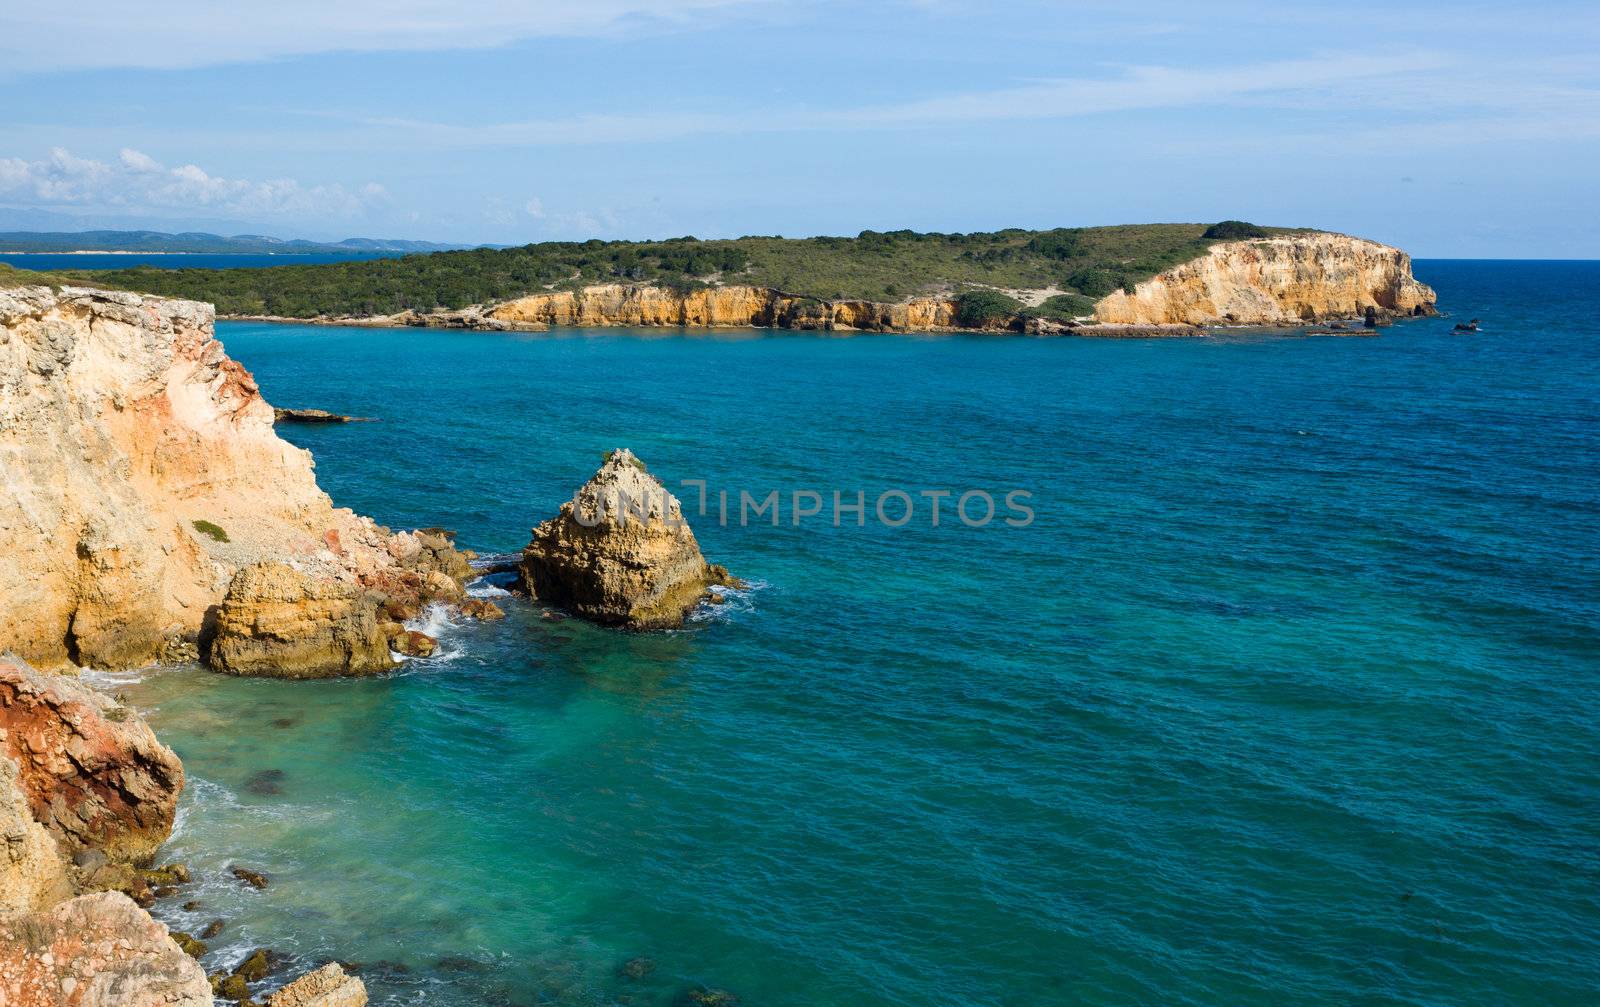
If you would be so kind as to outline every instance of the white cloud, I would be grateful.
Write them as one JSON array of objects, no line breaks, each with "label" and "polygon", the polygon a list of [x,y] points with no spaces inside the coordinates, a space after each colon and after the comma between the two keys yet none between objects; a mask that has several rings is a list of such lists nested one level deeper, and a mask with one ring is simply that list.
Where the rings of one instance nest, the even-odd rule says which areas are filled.
[{"label": "white cloud", "polygon": [[172,69],[266,60],[317,53],[495,47],[528,38],[609,35],[640,27],[684,24],[717,9],[757,6],[772,0],[452,0],[276,0],[272,3],[219,3],[214,0],[164,0],[158,6],[131,4],[123,0],[86,0],[71,4],[12,4],[0,35],[0,72],[41,72],[118,67]]},{"label": "white cloud", "polygon": [[399,117],[361,117],[347,139],[356,144],[391,143],[390,133],[453,148],[537,147],[609,143],[640,144],[701,135],[928,128],[1013,121],[1049,121],[1158,110],[1225,108],[1238,111],[1319,112],[1342,116],[1353,108],[1383,107],[1396,129],[1437,129],[1445,120],[1468,128],[1487,113],[1510,114],[1538,123],[1540,135],[1560,136],[1600,129],[1600,91],[1569,67],[1524,64],[1503,66],[1499,77],[1463,82],[1465,60],[1424,50],[1355,56],[1321,55],[1223,67],[1131,66],[1092,76],[1042,78],[1011,86],[898,102],[825,109],[763,109],[759,115],[747,110],[583,114],[492,123],[435,122]]},{"label": "white cloud", "polygon": [[542,200],[534,198],[527,201],[524,208],[527,215],[536,219],[542,219],[545,215],[545,211]]},{"label": "white cloud", "polygon": [[179,210],[261,217],[284,216],[355,217],[389,200],[384,187],[371,182],[352,190],[340,185],[303,185],[294,179],[248,180],[214,176],[193,163],[169,168],[140,151],[125,147],[115,163],[81,158],[58,146],[43,159],[0,158],[0,201],[22,203],[37,207],[78,207],[142,212]]}]

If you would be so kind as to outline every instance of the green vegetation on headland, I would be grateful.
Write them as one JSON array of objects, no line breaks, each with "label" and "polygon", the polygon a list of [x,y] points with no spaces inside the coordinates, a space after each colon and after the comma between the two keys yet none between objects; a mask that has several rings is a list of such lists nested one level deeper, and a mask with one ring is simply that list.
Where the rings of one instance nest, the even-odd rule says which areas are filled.
[{"label": "green vegetation on headland", "polygon": [[[354,262],[252,269],[162,269],[146,267],[85,273],[102,285],[213,302],[220,314],[298,317],[385,315],[407,310],[422,312],[498,302],[529,294],[607,283],[649,283],[680,288],[714,284],[765,287],[829,300],[852,299],[899,302],[918,295],[986,290],[1058,291],[1029,314],[1065,318],[1086,313],[1092,301],[1203,254],[1214,241],[1205,224],[1151,224],[1027,231],[1019,229],[967,234],[865,231],[857,236],[787,239],[773,235],[711,240],[549,242],[503,249],[475,249]],[[1250,229],[1248,236],[1293,233],[1291,228],[1264,228],[1232,221],[1214,227]],[[999,301],[982,301],[962,310],[989,317],[999,310]]]},{"label": "green vegetation on headland", "polygon": [[69,276],[59,273],[19,269],[0,262],[0,289],[24,286],[48,286],[57,290],[64,284],[80,284],[94,286],[102,285],[98,280],[87,280],[88,274]]}]

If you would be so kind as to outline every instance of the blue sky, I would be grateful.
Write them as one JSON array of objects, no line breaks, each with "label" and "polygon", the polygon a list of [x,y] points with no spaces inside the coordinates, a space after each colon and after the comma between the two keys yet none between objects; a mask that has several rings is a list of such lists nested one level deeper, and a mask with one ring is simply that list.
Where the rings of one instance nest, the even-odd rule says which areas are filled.
[{"label": "blue sky", "polygon": [[852,234],[864,228],[955,231],[1228,218],[1331,228],[1393,242],[1421,256],[1599,257],[1600,5],[1586,3],[1130,3],[812,2],[805,0],[601,0],[545,2],[385,0],[33,4],[0,0],[0,227],[158,226],[329,238],[354,235],[516,243],[552,238]]}]

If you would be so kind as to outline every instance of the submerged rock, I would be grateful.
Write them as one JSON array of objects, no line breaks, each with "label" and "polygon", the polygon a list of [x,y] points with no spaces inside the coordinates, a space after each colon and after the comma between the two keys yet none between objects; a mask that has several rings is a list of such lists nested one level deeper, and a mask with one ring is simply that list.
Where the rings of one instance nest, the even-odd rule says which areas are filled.
[{"label": "submerged rock", "polygon": [[334,413],[325,410],[312,408],[274,408],[274,421],[278,423],[339,424],[354,422],[369,422],[367,418]]},{"label": "submerged rock", "polygon": [[273,993],[267,1000],[268,1007],[364,1007],[369,999],[362,979],[346,974],[338,963],[330,963],[293,981]]},{"label": "submerged rock", "polygon": [[707,564],[675,498],[630,450],[611,451],[602,467],[557,514],[537,527],[519,565],[520,584],[533,598],[569,609],[576,614],[602,624],[643,630],[679,627],[709,586],[733,582],[724,569]]},{"label": "submerged rock", "polygon": [[265,874],[239,866],[230,867],[230,872],[234,877],[256,889],[265,889],[269,884],[269,879]]}]

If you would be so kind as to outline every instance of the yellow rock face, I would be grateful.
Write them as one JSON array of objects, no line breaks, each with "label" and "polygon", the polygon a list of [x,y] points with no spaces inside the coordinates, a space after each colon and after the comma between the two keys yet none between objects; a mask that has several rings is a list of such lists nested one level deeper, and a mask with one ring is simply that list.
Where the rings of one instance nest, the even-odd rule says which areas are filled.
[{"label": "yellow rock face", "polygon": [[1412,278],[1410,257],[1399,249],[1361,239],[1326,232],[1223,243],[1213,246],[1208,254],[1138,284],[1132,295],[1119,291],[1100,300],[1094,309],[1097,322],[1132,325],[1203,324],[1287,324],[1360,315],[1369,307],[1398,314],[1426,313],[1437,300],[1433,290]]},{"label": "yellow rock face", "polygon": [[213,337],[213,309],[208,304],[80,288],[27,287],[0,290],[0,653],[13,652],[45,670],[69,664],[117,668],[192,657],[207,610],[221,601],[236,570],[265,559],[290,561],[310,575],[365,581],[396,568],[389,532],[348,510],[335,508],[316,484],[310,454],[276,437],[272,409],[262,398],[252,377]]},{"label": "yellow rock face", "polygon": [[500,321],[576,327],[657,326],[718,327],[772,327],[831,330],[914,331],[954,327],[954,303],[946,298],[919,298],[899,305],[857,300],[829,301],[790,295],[765,287],[735,286],[702,288],[681,293],[660,286],[611,284],[520,298],[497,305],[486,316]]}]

